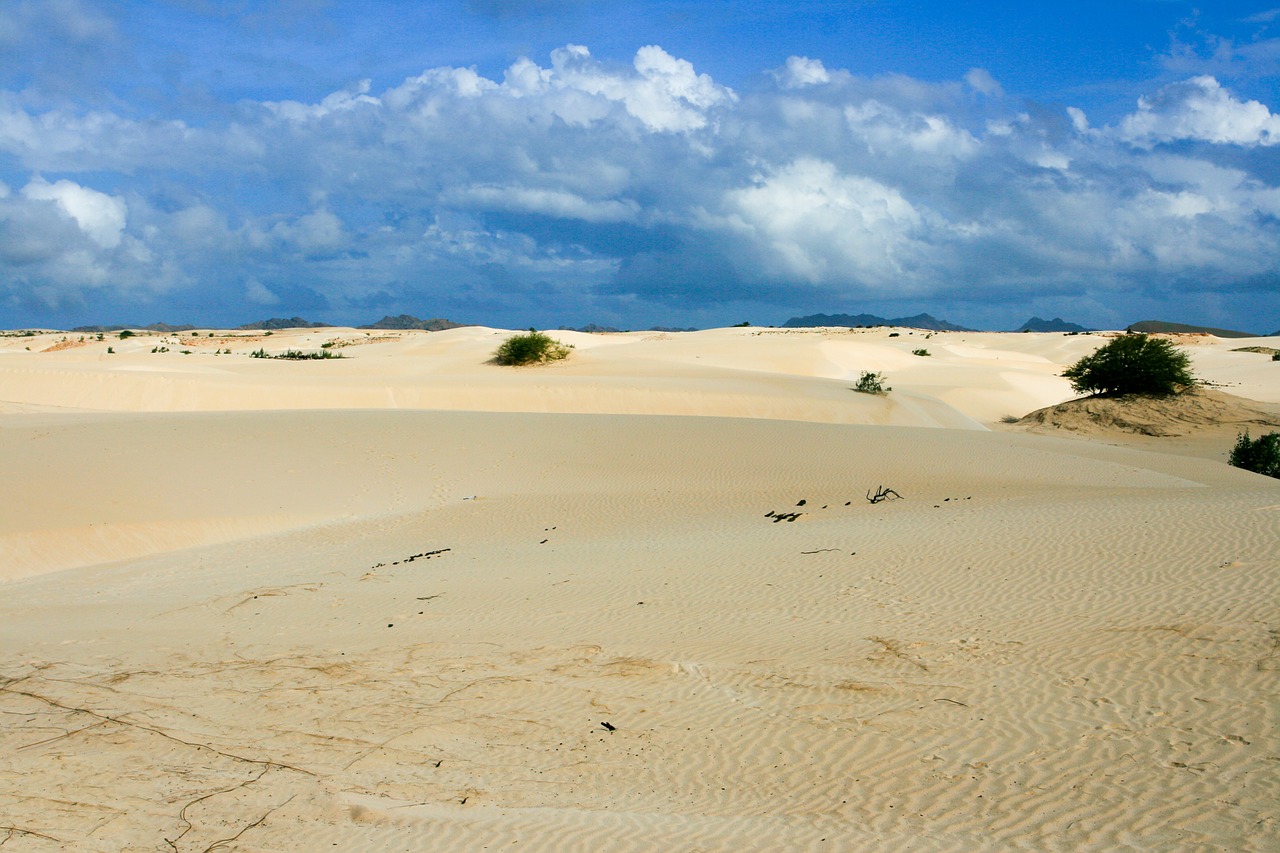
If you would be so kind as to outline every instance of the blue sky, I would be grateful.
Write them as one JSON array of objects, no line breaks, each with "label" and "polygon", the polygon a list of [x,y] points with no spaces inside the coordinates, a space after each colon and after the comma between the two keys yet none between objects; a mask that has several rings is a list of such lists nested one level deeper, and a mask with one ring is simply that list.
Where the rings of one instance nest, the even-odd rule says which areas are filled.
[{"label": "blue sky", "polygon": [[236,324],[275,315],[357,324],[400,312],[508,327],[774,324],[805,313],[933,314],[979,328],[1013,328],[1035,313],[1107,328],[1153,318],[1270,332],[1280,328],[1280,7],[1261,3],[1112,0],[1108,2],[629,2],[625,0],[455,0],[451,2],[9,0],[0,6],[0,327],[65,326],[102,322]]}]

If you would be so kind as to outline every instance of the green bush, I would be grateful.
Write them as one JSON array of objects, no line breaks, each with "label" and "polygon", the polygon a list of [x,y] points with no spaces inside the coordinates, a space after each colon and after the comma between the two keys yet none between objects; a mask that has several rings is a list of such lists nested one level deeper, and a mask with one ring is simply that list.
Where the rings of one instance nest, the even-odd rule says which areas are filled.
[{"label": "green bush", "polygon": [[874,394],[884,394],[893,389],[884,385],[885,378],[883,374],[869,371],[864,371],[861,375],[859,381],[853,390],[861,393]]},{"label": "green bush", "polygon": [[1280,361],[1280,352],[1277,352],[1272,354],[1272,360],[1275,361]]},{"label": "green bush", "polygon": [[1229,464],[1233,466],[1271,477],[1280,478],[1280,433],[1272,432],[1251,440],[1248,431],[1238,436],[1235,446],[1229,454]]},{"label": "green bush", "polygon": [[564,344],[532,328],[527,333],[515,335],[505,340],[494,353],[493,360],[496,364],[510,366],[541,364],[566,358],[573,346]]},{"label": "green bush", "polygon": [[916,349],[912,351],[912,354],[916,356],[927,357],[931,356],[931,353],[926,349],[920,348],[922,349]]},{"label": "green bush", "polygon": [[1118,396],[1130,394],[1169,395],[1195,383],[1187,354],[1166,340],[1139,334],[1125,334],[1110,341],[1091,354],[1082,358],[1062,373],[1077,393],[1105,396]]},{"label": "green bush", "polygon": [[118,338],[123,340],[134,336],[136,334],[130,330],[127,329],[119,331]]}]

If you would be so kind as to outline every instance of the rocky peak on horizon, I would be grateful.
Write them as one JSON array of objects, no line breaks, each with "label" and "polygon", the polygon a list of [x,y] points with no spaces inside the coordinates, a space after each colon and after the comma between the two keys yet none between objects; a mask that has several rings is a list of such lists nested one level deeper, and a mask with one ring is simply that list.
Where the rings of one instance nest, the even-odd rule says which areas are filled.
[{"label": "rocky peak on horizon", "polygon": [[1033,316],[1021,326],[1013,331],[1021,333],[1026,332],[1083,332],[1092,331],[1091,329],[1066,321],[1060,317],[1055,317],[1050,320],[1045,320],[1037,316]]},{"label": "rocky peak on horizon", "polygon": [[785,328],[808,328],[825,326],[842,327],[864,327],[897,326],[938,331],[972,332],[977,330],[957,325],[934,317],[926,312],[917,315],[890,319],[871,314],[824,314],[820,313],[801,317],[792,317],[781,325]]}]

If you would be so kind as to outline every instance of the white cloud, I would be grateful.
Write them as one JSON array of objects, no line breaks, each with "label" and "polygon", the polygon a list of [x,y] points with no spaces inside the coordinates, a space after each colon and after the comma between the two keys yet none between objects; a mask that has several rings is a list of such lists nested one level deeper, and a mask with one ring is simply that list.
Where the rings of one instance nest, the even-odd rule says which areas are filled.
[{"label": "white cloud", "polygon": [[1149,147],[1158,143],[1182,140],[1194,140],[1222,144],[1271,146],[1280,143],[1280,115],[1274,114],[1259,101],[1238,101],[1211,76],[1199,76],[1162,88],[1155,96],[1139,98],[1137,111],[1124,118],[1116,131],[1120,138],[1136,145]]},{"label": "white cloud", "polygon": [[996,79],[986,69],[978,68],[972,68],[965,75],[965,82],[975,90],[985,95],[997,97],[1003,96],[1003,89]]},{"label": "white cloud", "polygon": [[786,64],[783,70],[774,72],[774,76],[784,88],[797,89],[830,82],[831,78],[824,65],[820,60],[797,56],[791,56],[786,60]]},{"label": "white cloud", "polygon": [[244,291],[244,299],[253,304],[263,306],[274,306],[281,303],[280,297],[259,281],[252,278],[246,281]]},{"label": "white cloud", "polygon": [[904,255],[914,252],[913,234],[923,222],[920,213],[896,190],[864,176],[841,174],[832,163],[807,158],[797,160],[769,174],[757,176],[752,185],[726,193],[727,223],[738,225],[738,236],[759,251],[777,276],[799,278],[812,283],[860,279],[876,286],[885,286],[903,272]]},{"label": "white cloud", "polygon": [[486,185],[461,188],[444,193],[441,200],[467,208],[534,213],[565,219],[578,219],[589,222],[628,222],[636,220],[640,205],[630,199],[593,201],[563,190],[534,188],[508,185]]},{"label": "white cloud", "polygon": [[979,148],[978,142],[968,131],[957,127],[945,116],[915,112],[905,112],[876,100],[868,100],[845,108],[844,114],[850,130],[876,154],[898,156],[904,147],[918,153],[945,160],[972,156]]},{"label": "white cloud", "polygon": [[23,194],[27,199],[54,201],[63,212],[72,218],[86,235],[102,248],[114,248],[120,244],[127,217],[127,207],[123,199],[105,194],[64,179],[51,184],[41,178],[36,178],[24,187]]},{"label": "white cloud", "polygon": [[608,70],[590,60],[589,51],[584,47],[572,45],[553,54],[553,73],[549,79],[550,86],[559,90],[580,91],[622,104],[628,113],[639,120],[651,131],[677,132],[697,130],[708,126],[707,110],[732,101],[735,96],[731,90],[714,82],[709,75],[696,73],[691,63],[671,56],[658,46],[652,45],[639,48],[633,62],[634,76]]},{"label": "white cloud", "polygon": [[270,234],[277,239],[309,254],[330,252],[340,248],[345,244],[347,238],[341,220],[329,210],[321,209],[299,217],[289,222],[278,222],[272,228]]},{"label": "white cloud", "polygon": [[325,117],[334,113],[352,110],[364,105],[375,106],[380,105],[380,100],[367,94],[371,87],[371,80],[365,79],[356,84],[351,90],[335,92],[327,96],[317,104],[304,104],[296,101],[264,102],[264,106],[286,120],[298,122]]}]

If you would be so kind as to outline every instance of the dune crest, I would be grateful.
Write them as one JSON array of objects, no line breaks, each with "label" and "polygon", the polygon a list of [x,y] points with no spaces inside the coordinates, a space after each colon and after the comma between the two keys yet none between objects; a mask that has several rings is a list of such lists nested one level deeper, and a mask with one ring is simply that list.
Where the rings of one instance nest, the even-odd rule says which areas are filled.
[{"label": "dune crest", "polygon": [[1205,431],[1219,433],[1234,430],[1280,428],[1280,407],[1270,406],[1213,389],[1199,387],[1166,397],[1138,395],[1082,398],[1039,409],[1022,417],[1017,423],[1028,426],[1067,430],[1074,432],[1104,434],[1123,432],[1157,437],[1189,435]]}]

